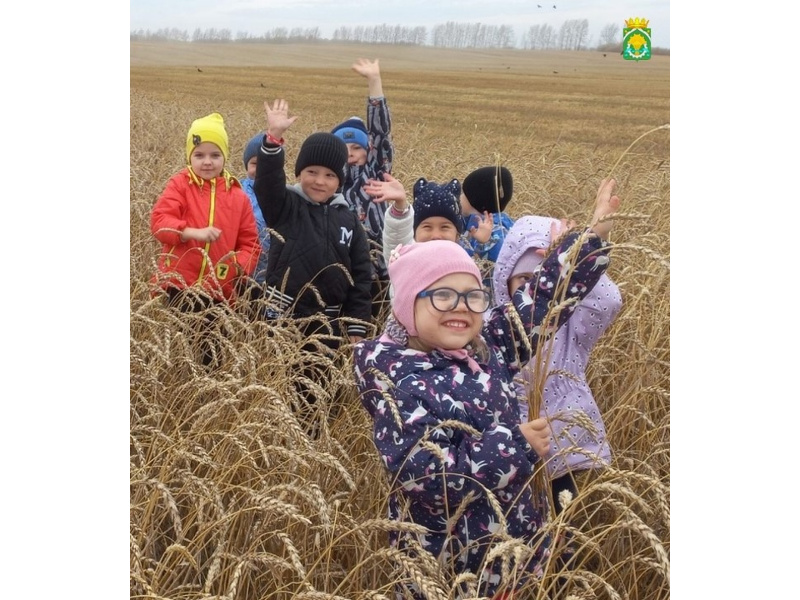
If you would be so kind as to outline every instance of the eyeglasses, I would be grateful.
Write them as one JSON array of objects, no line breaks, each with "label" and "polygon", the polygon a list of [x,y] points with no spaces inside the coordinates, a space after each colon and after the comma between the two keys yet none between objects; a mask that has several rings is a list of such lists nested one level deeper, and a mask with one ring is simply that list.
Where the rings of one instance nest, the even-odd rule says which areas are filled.
[{"label": "eyeglasses", "polygon": [[432,306],[437,310],[441,312],[451,311],[456,309],[461,298],[463,298],[467,307],[471,312],[482,313],[488,309],[491,301],[491,296],[487,291],[480,289],[475,289],[464,292],[458,292],[451,288],[443,287],[420,292],[417,297],[422,298],[426,297],[430,298]]}]

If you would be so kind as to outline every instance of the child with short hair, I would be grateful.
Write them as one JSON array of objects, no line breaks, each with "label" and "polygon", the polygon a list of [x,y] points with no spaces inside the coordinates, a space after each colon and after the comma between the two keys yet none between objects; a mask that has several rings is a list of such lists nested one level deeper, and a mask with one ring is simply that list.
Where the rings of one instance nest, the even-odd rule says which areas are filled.
[{"label": "child with short hair", "polygon": [[239,279],[252,273],[257,263],[260,251],[254,216],[247,197],[238,181],[225,168],[229,153],[228,138],[223,118],[219,113],[212,113],[193,122],[187,134],[186,147],[187,167],[171,177],[153,207],[151,214],[151,232],[162,245],[154,281],[167,292],[171,302],[175,304],[186,288],[200,288],[214,301],[232,301],[235,297],[236,284]]},{"label": "child with short hair", "polygon": [[[572,315],[569,300],[581,300],[607,269],[609,248],[606,241],[619,200],[610,184],[598,196],[590,230],[565,235],[555,252],[548,256],[536,278],[514,292],[513,305],[496,306],[484,322],[483,314],[492,304],[476,264],[458,244],[444,239],[398,247],[388,266],[393,289],[392,314],[381,337],[356,343],[354,369],[361,402],[373,420],[373,440],[391,481],[390,518],[426,527],[426,534],[390,531],[391,546],[414,553],[426,550],[444,567],[452,585],[461,574],[474,574],[478,584],[477,596],[497,597],[526,587],[527,579],[540,576],[548,556],[548,541],[541,536],[546,500],[539,506],[541,491],[535,493],[530,485],[535,469],[550,448],[550,430],[547,420],[539,417],[521,424],[513,378],[530,358],[540,335],[549,336]],[[522,540],[527,551],[488,560],[489,549],[510,536]],[[396,591],[404,598],[425,598],[424,593],[412,583],[402,582]],[[550,310],[557,302],[564,308],[555,314]]]},{"label": "child with short hair", "polygon": [[[622,309],[622,297],[617,286],[605,272],[577,306],[569,319],[546,344],[547,364],[539,367],[543,384],[535,380],[534,374],[537,368],[534,364],[525,365],[517,384],[522,419],[527,421],[529,392],[533,385],[542,385],[541,417],[548,417],[553,433],[551,447],[546,465],[551,484],[556,514],[565,508],[561,492],[567,491],[572,498],[577,495],[576,479],[580,482],[584,473],[608,465],[612,457],[602,416],[586,379],[586,370],[590,354],[594,346]],[[497,258],[494,274],[495,303],[500,305],[510,302],[516,290],[535,277],[541,268],[547,250],[559,234],[563,224],[550,217],[531,215],[519,218],[509,232]],[[582,411],[591,422],[591,427],[574,417],[576,411]]]},{"label": "child with short hair", "polygon": [[334,328],[333,336],[341,336],[339,318],[347,318],[346,333],[353,342],[365,338],[371,317],[371,265],[365,231],[340,192],[344,179],[348,152],[345,143],[331,133],[317,132],[307,137],[299,150],[294,170],[299,182],[287,186],[284,168],[285,157],[283,134],[298,117],[288,117],[289,107],[287,100],[275,100],[272,106],[265,102],[268,127],[257,155],[257,167],[254,188],[261,211],[274,233],[271,237],[265,295],[286,314],[297,317],[320,316]]},{"label": "child with short hair", "polygon": [[367,79],[368,87],[366,122],[356,115],[334,126],[331,132],[347,144],[348,158],[342,194],[365,229],[369,243],[373,272],[372,292],[373,300],[373,316],[377,317],[383,307],[388,283],[388,274],[382,248],[382,239],[386,207],[372,202],[370,197],[362,188],[371,179],[380,179],[392,171],[394,148],[391,135],[391,117],[386,98],[383,92],[379,61],[360,58],[350,67],[357,73]]},{"label": "child with short hair", "polygon": [[243,159],[246,176],[241,182],[242,188],[247,194],[253,211],[261,247],[258,263],[252,277],[259,286],[263,285],[266,279],[270,238],[267,224],[257,200],[254,189],[257,160],[257,153],[261,146],[264,135],[262,131],[249,140],[243,152]]}]

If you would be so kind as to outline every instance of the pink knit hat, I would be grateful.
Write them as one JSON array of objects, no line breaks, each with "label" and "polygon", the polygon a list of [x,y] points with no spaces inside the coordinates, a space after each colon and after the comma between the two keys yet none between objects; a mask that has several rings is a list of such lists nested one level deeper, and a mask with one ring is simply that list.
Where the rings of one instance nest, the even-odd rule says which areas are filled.
[{"label": "pink knit hat", "polygon": [[466,273],[474,276],[478,287],[482,287],[480,271],[474,261],[460,245],[448,240],[432,240],[426,242],[397,247],[392,253],[388,267],[389,274],[394,293],[392,300],[392,306],[395,317],[406,329],[411,337],[417,335],[414,318],[414,305],[418,293],[424,290],[443,277],[455,273]]}]

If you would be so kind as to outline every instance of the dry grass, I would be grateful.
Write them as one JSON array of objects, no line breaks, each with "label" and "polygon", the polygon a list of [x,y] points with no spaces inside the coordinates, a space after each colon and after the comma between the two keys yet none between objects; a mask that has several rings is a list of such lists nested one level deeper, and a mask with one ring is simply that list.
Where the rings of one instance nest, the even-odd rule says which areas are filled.
[{"label": "dry grass", "polygon": [[[418,49],[331,47],[317,55],[315,68],[301,68],[302,49],[286,47],[283,66],[276,46],[251,48],[249,57],[263,51],[274,64],[236,62],[213,47],[202,56],[161,53],[162,66],[145,65],[142,48],[131,46],[130,369],[130,586],[132,598],[207,599],[390,599],[393,581],[411,579],[428,588],[431,599],[453,597],[437,565],[387,549],[386,531],[403,526],[385,520],[387,483],[371,440],[370,423],[356,396],[348,352],[335,356],[302,352],[294,325],[250,322],[243,312],[219,312],[219,369],[205,373],[193,342],[200,319],[174,316],[148,293],[158,247],[148,230],[150,208],[170,175],[182,166],[185,133],[192,119],[217,109],[225,116],[232,147],[231,170],[242,175],[241,152],[246,141],[264,125],[263,100],[285,96],[301,118],[287,137],[290,162],[305,135],[364,111],[365,82],[347,68],[356,56],[379,56],[393,119],[397,153],[395,174],[409,186],[418,175],[441,181],[498,160],[510,168],[516,181],[511,216],[534,213],[587,221],[600,178],[615,175],[628,218],[619,222],[611,237],[618,245],[609,273],[623,291],[624,310],[594,350],[588,376],[605,418],[615,458],[613,467],[587,486],[560,518],[549,524],[555,534],[572,530],[577,567],[567,575],[568,592],[577,598],[669,599],[670,487],[669,128],[656,129],[669,121],[669,57],[657,57],[646,66],[586,53],[577,55],[505,53],[420,54]],[[320,371],[319,404],[307,408],[294,387],[301,371],[311,365]],[[559,584],[555,560],[528,598],[550,598]],[[522,552],[508,542],[498,552]]]}]

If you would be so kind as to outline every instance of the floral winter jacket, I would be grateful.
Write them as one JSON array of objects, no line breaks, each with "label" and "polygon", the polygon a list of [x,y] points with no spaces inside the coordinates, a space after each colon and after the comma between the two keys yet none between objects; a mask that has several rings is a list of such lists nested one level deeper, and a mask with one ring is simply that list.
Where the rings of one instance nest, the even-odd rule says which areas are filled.
[{"label": "floral winter jacket", "polygon": [[[505,524],[505,532],[528,543],[530,551],[519,571],[537,575],[547,554],[547,543],[539,534],[546,502],[534,496],[530,484],[538,457],[521,432],[518,401],[512,379],[531,356],[523,338],[532,331],[531,345],[534,349],[555,289],[564,290],[569,297],[583,298],[607,267],[607,251],[597,236],[583,237],[578,265],[572,274],[570,286],[557,285],[563,262],[575,263],[570,250],[579,235],[571,233],[544,265],[539,279],[519,289],[513,298],[520,320],[510,318],[511,306],[494,308],[480,333],[489,350],[483,358],[473,353],[479,367],[474,371],[466,360],[435,350],[429,353],[407,348],[407,332],[391,318],[382,337],[355,344],[355,376],[363,405],[373,419],[373,439],[390,478],[392,489],[388,510],[392,519],[424,525],[428,530],[416,540],[455,575],[462,572],[473,572],[480,580],[479,594],[490,596],[512,582],[501,582],[501,561],[486,562],[486,554]],[[393,532],[389,536],[393,546],[409,548],[408,538],[415,534]],[[559,324],[570,316],[569,308],[559,314]]]},{"label": "floral winter jacket", "polygon": [[374,273],[381,279],[388,279],[387,269],[382,250],[382,239],[386,207],[384,203],[377,203],[361,189],[369,179],[382,180],[382,173],[391,173],[393,161],[394,148],[391,136],[391,118],[385,97],[368,97],[367,106],[367,119],[366,124],[371,145],[367,150],[367,162],[363,165],[347,165],[345,182],[342,191],[346,201],[364,227],[369,243]]},{"label": "floral winter jacket", "polygon": [[[587,293],[570,318],[544,347],[549,359],[542,394],[542,416],[549,417],[554,441],[546,464],[550,477],[554,479],[574,470],[595,468],[610,461],[611,455],[603,419],[592,392],[586,381],[586,368],[593,347],[621,310],[622,300],[619,289],[607,274],[603,274],[596,285]],[[509,232],[496,263],[494,275],[495,302],[500,305],[510,301],[507,284],[510,274],[519,259],[528,248],[547,248],[550,244],[550,226],[556,219],[532,215],[520,218]],[[528,416],[528,391],[533,384],[536,358],[524,367],[518,387],[522,416]],[[573,416],[580,409],[592,422],[593,432]]]},{"label": "floral winter jacket", "polygon": [[[239,275],[253,273],[261,250],[252,209],[247,196],[236,179],[227,173],[210,181],[198,177],[187,167],[171,178],[151,211],[151,232],[163,247],[158,259],[158,272],[152,280],[162,288],[174,287],[181,288],[199,284],[217,300],[231,300],[235,297],[234,287]],[[186,227],[203,228],[209,226],[218,227],[223,232],[215,242],[205,243],[192,240],[181,241],[180,234]]]}]

